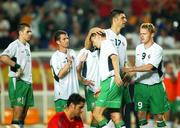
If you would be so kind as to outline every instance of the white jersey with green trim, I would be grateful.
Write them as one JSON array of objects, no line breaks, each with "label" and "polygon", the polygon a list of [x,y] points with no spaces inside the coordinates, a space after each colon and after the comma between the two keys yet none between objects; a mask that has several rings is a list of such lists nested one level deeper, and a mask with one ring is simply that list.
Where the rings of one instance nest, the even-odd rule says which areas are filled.
[{"label": "white jersey with green trim", "polygon": [[77,72],[76,68],[78,63],[76,57],[76,55],[74,51],[75,50],[69,49],[68,52],[69,55],[73,58],[72,67],[70,70],[70,72],[63,77],[64,78],[59,79],[58,74],[61,69],[63,69],[63,68],[67,62],[67,54],[59,51],[57,50],[52,56],[50,60],[50,63],[52,71],[54,78],[54,94],[55,92],[54,100],[62,99],[67,100],[72,93],[79,93],[79,85],[78,81]]},{"label": "white jersey with green trim", "polygon": [[105,31],[107,39],[111,41],[114,45],[118,53],[120,64],[120,68],[124,67],[124,66],[127,61],[127,52],[126,54],[127,48],[127,41],[125,37],[123,35],[119,34],[118,35],[114,33],[111,29],[106,29],[103,31]]},{"label": "white jersey with green trim", "polygon": [[[5,49],[1,55],[6,55],[8,56],[14,61],[21,66],[21,67],[23,71],[23,77],[22,75],[21,79],[27,82],[32,83],[32,65],[31,56],[30,45],[27,43],[23,44],[19,39],[16,39],[16,40],[9,44],[9,46]],[[16,77],[16,73],[9,68],[9,72],[8,76],[11,77]]]},{"label": "white jersey with green trim", "polygon": [[162,63],[163,53],[163,49],[158,44],[154,43],[153,44],[151,47],[147,48],[144,47],[144,44],[140,44],[136,47],[135,60],[136,66],[142,66],[148,64],[152,64],[154,67],[152,71],[150,72],[137,72],[136,77],[136,81],[140,83],[151,85],[156,84],[154,83],[159,83],[162,79],[161,80],[162,68]]},{"label": "white jersey with green trim", "polygon": [[99,65],[99,58],[98,56],[99,52],[98,50],[92,51],[88,50],[84,48],[82,49],[81,49],[78,55],[78,57],[79,59],[82,54],[87,54],[87,58],[85,62],[84,63],[81,74],[82,74],[82,76],[86,78],[88,80],[92,80],[94,84],[94,86],[87,86],[87,90],[88,89],[94,92],[95,93],[100,90],[100,80]]},{"label": "white jersey with green trim", "polygon": [[99,65],[101,81],[105,80],[109,77],[114,76],[114,69],[112,64],[111,55],[118,55],[118,54],[114,46],[111,41],[107,40],[105,40],[101,43],[100,52]]}]

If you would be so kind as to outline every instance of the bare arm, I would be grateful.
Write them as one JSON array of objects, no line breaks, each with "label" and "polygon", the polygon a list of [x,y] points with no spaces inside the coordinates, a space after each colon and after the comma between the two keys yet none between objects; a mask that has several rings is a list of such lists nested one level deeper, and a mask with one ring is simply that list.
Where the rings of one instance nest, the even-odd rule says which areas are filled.
[{"label": "bare arm", "polygon": [[112,63],[114,69],[115,77],[115,81],[118,86],[119,84],[119,86],[123,84],[123,83],[121,79],[119,71],[120,71],[119,68],[119,60],[117,55],[111,55]]},{"label": "bare arm", "polygon": [[153,65],[151,64],[147,64],[145,65],[136,67],[135,65],[135,67],[127,68],[123,68],[123,71],[126,72],[151,72],[153,68]]},{"label": "bare arm", "polygon": [[0,61],[3,63],[13,67],[15,66],[15,62],[11,60],[11,58],[10,57],[6,55],[2,55],[1,57],[0,55]]},{"label": "bare arm", "polygon": [[137,67],[133,67],[131,72],[151,72],[153,68],[153,65],[152,64],[148,64],[146,65],[145,65]]},{"label": "bare arm", "polygon": [[81,73],[83,66],[84,62],[80,62],[80,63],[77,67],[77,73],[78,79],[83,85],[87,85],[87,86],[91,85],[94,86],[94,84],[92,80],[88,80],[84,78],[81,74]]},{"label": "bare arm", "polygon": [[14,70],[16,73],[16,77],[19,78],[23,75],[23,72],[19,64],[18,64],[13,61],[12,61],[10,57],[6,55],[2,55],[1,57],[0,55],[0,61],[14,68]]},{"label": "bare arm", "polygon": [[67,75],[70,71],[72,67],[71,68],[72,64],[72,60],[70,59],[68,59],[68,61],[63,68],[59,71],[58,76],[60,79],[61,79]]},{"label": "bare arm", "polygon": [[78,79],[82,84],[83,78],[81,75],[81,71],[83,66],[83,62],[80,62],[76,69],[77,69],[77,73]]}]

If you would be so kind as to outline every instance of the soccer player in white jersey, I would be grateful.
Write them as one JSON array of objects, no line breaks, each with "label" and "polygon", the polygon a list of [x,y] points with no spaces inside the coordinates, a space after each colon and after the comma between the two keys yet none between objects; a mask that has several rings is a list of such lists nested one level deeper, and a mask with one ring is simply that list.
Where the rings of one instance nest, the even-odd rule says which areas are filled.
[{"label": "soccer player in white jersey", "polygon": [[146,115],[147,117],[147,112],[149,112],[154,115],[156,121],[157,127],[164,127],[166,126],[163,115],[169,108],[169,104],[167,100],[167,96],[165,90],[163,86],[161,77],[162,75],[162,67],[163,51],[162,47],[155,43],[153,39],[155,32],[155,28],[153,24],[149,23],[143,23],[140,27],[140,38],[142,43],[136,47],[136,51],[135,55],[136,61],[135,67],[129,68],[124,68],[125,73],[126,72],[138,72],[136,73],[135,92],[134,96],[135,102],[135,108],[138,112],[139,123],[141,128],[146,128],[147,126],[147,122]]},{"label": "soccer player in white jersey", "polygon": [[30,27],[28,24],[22,23],[18,25],[17,29],[18,35],[18,39],[17,39],[11,43],[9,45],[3,52],[0,57],[0,61],[10,66],[9,71],[9,79],[8,88],[9,96],[12,108],[13,108],[13,117],[12,122],[13,126],[23,128],[24,120],[26,116],[29,107],[34,105],[34,101],[32,85],[32,69],[31,58],[30,45],[28,44],[32,36],[32,32]]},{"label": "soccer player in white jersey", "polygon": [[[81,66],[79,66],[78,70],[78,74],[79,78],[83,78],[80,80],[83,85],[85,85],[85,94],[87,106],[87,111],[89,111],[85,114],[87,114],[86,121],[87,124],[92,126],[96,126],[97,122],[95,121],[94,121],[92,113],[93,110],[95,105],[96,97],[98,94],[100,90],[100,81],[99,66],[98,61],[99,63],[99,50],[95,49],[89,45],[91,45],[90,43],[92,42],[88,41],[85,41],[85,45],[84,48],[80,50],[78,57],[78,59],[84,54],[87,56],[86,61],[85,59]],[[88,34],[87,37],[88,39]]]},{"label": "soccer player in white jersey", "polygon": [[[94,109],[93,114],[94,118],[98,121],[99,126],[102,127],[106,128],[108,127],[107,124],[108,124],[107,120],[103,115],[103,111],[107,108],[119,109],[119,108],[121,105],[122,97],[122,93],[120,93],[122,90],[121,86],[122,88],[123,83],[120,76],[119,71],[119,63],[118,54],[115,48],[112,43],[108,40],[107,41],[104,33],[92,33],[90,39],[95,47],[100,49],[99,66],[101,66],[99,69],[100,73],[101,83],[101,89],[100,93],[96,102],[96,105]],[[117,120],[113,120],[115,124],[120,123],[115,121]]]},{"label": "soccer player in white jersey", "polygon": [[[110,17],[111,27],[108,29],[106,29],[104,30],[106,34],[107,39],[111,41],[113,44],[118,54],[119,60],[119,65],[120,69],[121,69],[126,66],[127,66],[127,53],[126,55],[127,47],[127,41],[125,37],[120,33],[122,28],[124,28],[127,21],[126,15],[125,14],[122,10],[116,9],[115,9],[111,11]],[[123,105],[121,106],[120,107],[120,113],[122,110],[124,105],[126,104],[131,102],[131,100],[128,87],[123,87],[123,91],[120,93],[123,93]],[[119,125],[123,126],[124,124],[122,117],[122,115],[120,115],[119,119],[121,120],[121,124]],[[123,81],[125,86],[130,82],[125,80]],[[120,71],[121,77],[123,77],[123,75],[122,71]],[[128,80],[127,78],[126,80]],[[118,125],[117,127],[119,127]]]},{"label": "soccer player in white jersey", "polygon": [[70,49],[69,48],[69,38],[67,32],[66,32],[62,30],[59,30],[55,32],[54,38],[59,47],[58,48],[58,49],[52,56],[50,60],[50,63],[52,70],[54,78],[54,91],[55,95],[54,97],[56,112],[58,112],[63,111],[63,110],[66,106],[67,100],[69,96],[73,93],[78,93],[79,91],[79,86],[77,72],[76,68],[78,64],[77,58],[75,53],[74,50]]},{"label": "soccer player in white jersey", "polygon": [[121,10],[115,9],[113,10],[112,10],[110,15],[111,21],[111,27],[108,29],[106,29],[104,30],[106,34],[107,39],[111,41],[114,45],[118,53],[120,64],[120,68],[124,67],[126,62],[127,62],[127,57],[126,53],[127,47],[127,41],[125,37],[120,33],[121,29],[124,28],[127,21],[125,13]]}]

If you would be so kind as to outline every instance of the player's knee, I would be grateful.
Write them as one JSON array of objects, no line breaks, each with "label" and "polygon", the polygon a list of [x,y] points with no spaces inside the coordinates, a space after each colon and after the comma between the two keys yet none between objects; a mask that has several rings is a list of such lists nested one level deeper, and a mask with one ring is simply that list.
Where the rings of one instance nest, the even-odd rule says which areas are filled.
[{"label": "player's knee", "polygon": [[112,113],[111,114],[111,118],[115,124],[116,123],[117,123],[121,121],[122,119],[120,113],[114,112]]},{"label": "player's knee", "polygon": [[155,117],[157,121],[161,121],[164,120],[164,115],[160,114],[156,114],[158,115],[155,115]]},{"label": "player's knee", "polygon": [[138,124],[141,126],[143,126],[147,124],[148,123],[146,117],[146,112],[142,111],[139,111],[138,114]]}]

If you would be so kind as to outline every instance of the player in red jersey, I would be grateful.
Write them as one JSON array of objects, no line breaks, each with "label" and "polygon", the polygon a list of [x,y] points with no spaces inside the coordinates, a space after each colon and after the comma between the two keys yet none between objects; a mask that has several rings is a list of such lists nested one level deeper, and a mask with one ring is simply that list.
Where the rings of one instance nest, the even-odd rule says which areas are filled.
[{"label": "player in red jersey", "polygon": [[48,124],[48,128],[83,128],[83,123],[80,116],[83,111],[83,108],[85,104],[85,99],[81,96],[79,94],[73,93],[69,98],[67,102],[67,106],[65,110],[62,112],[57,113],[49,122]]}]

